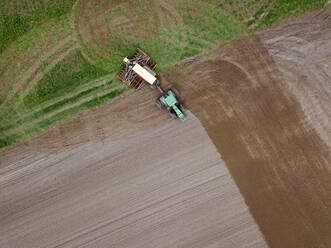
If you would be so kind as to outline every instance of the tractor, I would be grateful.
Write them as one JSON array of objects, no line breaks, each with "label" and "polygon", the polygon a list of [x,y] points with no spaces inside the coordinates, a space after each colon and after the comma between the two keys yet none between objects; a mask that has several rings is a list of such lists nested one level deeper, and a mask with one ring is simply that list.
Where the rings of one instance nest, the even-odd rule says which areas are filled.
[{"label": "tractor", "polygon": [[162,95],[156,100],[156,104],[159,108],[160,109],[168,109],[172,118],[177,119],[181,119],[179,120],[184,121],[186,119],[184,114],[186,110],[183,106],[183,105],[178,102],[178,101],[179,94],[177,90],[178,89],[172,88],[166,92],[165,92],[160,88]]},{"label": "tractor", "polygon": [[161,88],[161,84],[154,69],[156,65],[147,54],[138,48],[137,49],[137,53],[130,59],[126,57],[123,60],[125,64],[125,68],[120,72],[118,76],[124,83],[133,88],[137,90],[140,89],[144,82],[148,83],[152,88],[157,89],[161,92],[161,96],[156,100],[156,105],[161,109],[168,109],[172,118],[176,119],[180,119],[182,121],[186,120],[185,113],[185,108],[178,102],[179,94],[178,90],[174,88],[165,91]]}]

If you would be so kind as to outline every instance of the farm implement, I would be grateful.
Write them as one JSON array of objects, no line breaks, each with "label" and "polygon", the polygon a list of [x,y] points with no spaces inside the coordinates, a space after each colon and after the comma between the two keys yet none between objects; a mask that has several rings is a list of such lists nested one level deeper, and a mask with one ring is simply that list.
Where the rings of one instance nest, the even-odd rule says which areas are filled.
[{"label": "farm implement", "polygon": [[123,60],[125,64],[125,68],[122,70],[118,76],[124,83],[133,88],[137,90],[140,89],[144,82],[150,85],[152,88],[157,89],[161,92],[161,96],[156,100],[156,104],[159,109],[168,109],[172,118],[176,119],[180,119],[182,121],[186,120],[185,113],[185,108],[179,102],[179,93],[177,89],[173,88],[166,91],[162,90],[161,84],[154,69],[156,65],[147,54],[138,48],[137,49],[137,53],[130,59],[126,57]]}]

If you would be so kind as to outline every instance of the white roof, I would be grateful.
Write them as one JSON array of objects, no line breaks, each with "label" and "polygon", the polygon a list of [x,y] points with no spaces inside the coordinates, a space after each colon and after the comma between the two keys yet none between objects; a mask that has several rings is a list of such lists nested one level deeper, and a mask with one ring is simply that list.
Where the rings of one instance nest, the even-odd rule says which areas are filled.
[{"label": "white roof", "polygon": [[152,85],[156,80],[157,80],[155,76],[154,76],[148,71],[144,68],[138,64],[137,64],[133,67],[133,71],[136,73],[147,82]]}]

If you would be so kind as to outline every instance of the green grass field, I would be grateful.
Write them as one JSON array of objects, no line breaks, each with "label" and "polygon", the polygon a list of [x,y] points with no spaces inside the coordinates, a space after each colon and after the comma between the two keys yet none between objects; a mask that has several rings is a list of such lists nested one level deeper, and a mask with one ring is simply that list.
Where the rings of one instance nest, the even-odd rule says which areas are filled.
[{"label": "green grass field", "polygon": [[[262,2],[258,0],[249,0],[235,1],[231,0],[217,1],[189,0],[176,1],[170,0],[165,1],[170,9],[162,15],[147,15],[155,9],[159,9],[158,2],[145,0],[125,1],[118,6],[110,0],[100,1],[102,6],[97,6],[93,1],[27,0],[2,0],[0,6],[0,148],[14,144],[50,128],[60,121],[71,118],[84,111],[98,106],[129,89],[115,77],[121,66],[122,58],[131,54],[139,47],[147,52],[158,64],[157,70],[161,72],[169,70],[184,58],[198,55],[215,47],[222,42],[227,42],[249,31],[270,26],[281,19],[323,7],[328,0],[267,0]],[[123,28],[121,23],[127,20],[133,20],[139,26]],[[111,12],[102,16],[98,8],[107,10],[107,5]],[[132,3],[137,10],[134,14],[129,13]]]},{"label": "green grass field", "polygon": [[58,0],[47,1],[43,0],[2,0],[0,3],[0,21],[1,25],[0,42],[0,53],[6,49],[10,43],[17,39],[33,28],[35,26],[39,25],[47,20],[56,18],[59,19],[65,14],[70,12],[75,0],[64,0],[66,1]]}]

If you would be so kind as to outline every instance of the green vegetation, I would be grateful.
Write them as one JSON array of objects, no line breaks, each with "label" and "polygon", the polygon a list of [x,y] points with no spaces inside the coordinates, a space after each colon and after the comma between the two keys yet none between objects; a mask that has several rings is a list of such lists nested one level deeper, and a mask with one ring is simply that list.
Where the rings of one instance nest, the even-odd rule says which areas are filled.
[{"label": "green vegetation", "polygon": [[[116,96],[128,88],[123,84],[118,82],[112,74],[105,77],[101,77],[109,73],[100,68],[90,64],[86,60],[79,51],[60,62],[38,82],[35,88],[22,98],[17,98],[16,105],[7,104],[6,111],[0,113],[0,116],[4,121],[0,123],[0,145],[6,146],[14,143],[24,137],[30,136],[48,128],[61,120],[71,117],[80,112],[89,108],[95,107]],[[67,93],[73,93],[71,96]]]},{"label": "green vegetation", "polygon": [[216,8],[212,5],[204,4],[200,6],[199,13],[200,17],[196,19],[197,9],[191,9],[187,6],[191,3],[187,1],[182,1],[182,3],[186,2],[187,5],[180,5],[183,18],[183,26],[173,27],[169,30],[164,29],[159,37],[141,41],[137,45],[148,52],[159,65],[158,70],[162,72],[171,69],[174,64],[185,58],[195,56],[211,49],[218,45],[220,42],[228,41],[246,32],[246,27],[232,17],[222,12],[222,8]]},{"label": "green vegetation", "polygon": [[[109,46],[105,48],[98,40],[94,40],[89,44],[85,44],[86,53],[93,58],[96,65],[103,68],[108,71],[117,72],[122,65],[122,58],[135,52],[136,47],[139,47],[148,53],[158,64],[157,69],[161,72],[171,68],[185,57],[195,56],[214,47],[222,41],[228,41],[246,32],[247,26],[226,13],[220,6],[216,6],[206,1],[198,1],[186,0],[178,1],[174,7],[182,19],[174,21],[162,19],[156,20],[151,20],[148,18],[155,18],[149,14],[153,10],[153,6],[146,10],[144,6],[151,5],[149,0],[141,0],[137,3],[139,7],[137,12],[135,11],[137,15],[132,22],[141,22],[141,15],[145,18],[144,22],[149,24],[135,27],[135,31],[133,35],[130,29],[120,29],[117,27],[111,27],[111,35],[109,35]],[[118,19],[127,12],[130,6],[124,5],[118,12],[114,14],[113,19]],[[99,57],[98,52],[101,54]],[[171,13],[165,13],[170,15]]]},{"label": "green vegetation", "polygon": [[[71,25],[70,15],[76,20],[83,13],[79,6],[70,12],[75,0],[64,1],[60,0],[2,0],[0,6],[0,148],[10,145],[46,130],[59,122],[75,116],[83,111],[96,107],[120,94],[128,88],[116,78],[116,73],[121,69],[123,57],[133,54],[137,46],[144,50],[158,63],[157,70],[161,72],[172,69],[176,63],[185,58],[195,56],[216,47],[220,42],[227,42],[251,30],[269,26],[283,18],[323,7],[328,0],[266,0],[262,6],[260,0],[243,0],[239,1],[229,0],[220,1],[184,0],[171,2],[172,7],[159,15],[149,14],[160,10],[160,2],[147,0],[125,1],[114,11],[98,18],[99,25],[105,25],[101,34],[91,23],[82,23],[84,30],[79,46],[76,40],[69,37],[75,32]],[[101,15],[97,8],[104,8],[102,0],[99,7],[94,1],[85,1],[83,20],[89,19],[94,20],[96,15]],[[131,20],[126,23],[125,18],[133,7],[136,11],[130,15]],[[51,49],[55,50],[45,57],[41,58]],[[138,23],[138,26],[129,26],[133,23]],[[95,35],[94,39],[90,39],[91,34]],[[31,83],[37,77],[38,81]],[[39,72],[42,76],[36,77]],[[10,63],[14,59],[15,63]]]},{"label": "green vegetation", "polygon": [[226,9],[234,16],[239,20],[247,24],[247,26],[254,30],[265,27],[269,27],[279,20],[292,16],[296,16],[300,14],[318,9],[324,7],[328,0],[265,0],[261,6],[262,0],[243,0],[239,1],[231,0],[224,0],[219,5],[224,9]]},{"label": "green vegetation", "polygon": [[72,6],[76,0],[52,0],[48,1],[42,0],[1,0],[0,5],[0,55],[4,50],[10,43],[18,38],[28,31],[32,29],[32,27],[40,24],[50,19],[55,18],[59,19],[60,18],[71,10]]},{"label": "green vegetation", "polygon": [[[65,16],[60,20],[55,20],[53,19],[39,26],[35,26],[27,33],[11,43],[11,46],[6,49],[0,56],[1,73],[0,74],[1,80],[0,85],[5,95],[5,99],[11,99],[17,90],[18,92],[20,87],[28,86],[35,75],[39,73],[45,74],[51,69],[46,67],[53,67],[54,62],[62,54],[75,48],[74,40],[68,39],[72,33],[72,29],[68,18]],[[36,81],[32,84],[35,85]]]},{"label": "green vegetation", "polygon": [[32,90],[29,94],[25,96],[23,102],[26,107],[32,108],[50,99],[63,95],[67,92],[73,91],[80,85],[89,81],[100,77],[107,74],[107,72],[100,68],[92,65],[87,62],[80,52],[78,52],[73,55],[65,59],[60,62],[48,73],[39,81],[34,90]]},{"label": "green vegetation", "polygon": [[[124,85],[122,88],[114,90],[107,94],[103,95],[99,97],[98,96],[77,106],[72,107],[65,110],[57,113],[49,118],[40,120],[32,126],[24,129],[22,131],[14,133],[10,135],[1,137],[0,140],[0,148],[8,146],[16,143],[24,138],[30,137],[48,129],[53,126],[60,121],[66,120],[67,119],[72,118],[83,111],[100,106],[102,104],[119,95],[125,90]],[[70,101],[66,103],[72,103]],[[24,120],[27,121],[29,120]]]},{"label": "green vegetation", "polygon": [[278,0],[273,7],[269,12],[267,16],[265,17],[261,26],[270,26],[280,19],[292,16],[296,16],[305,12],[320,9],[325,6],[325,4],[329,1],[327,0]]}]

